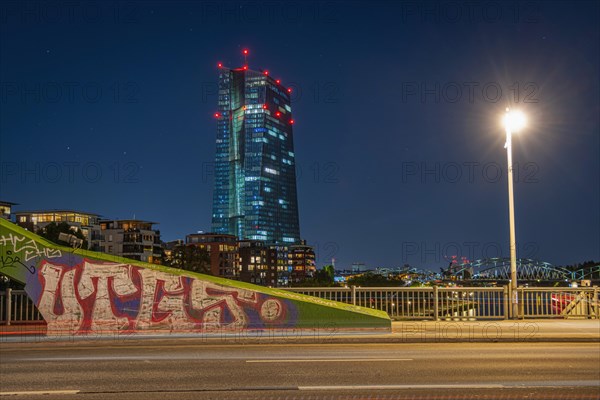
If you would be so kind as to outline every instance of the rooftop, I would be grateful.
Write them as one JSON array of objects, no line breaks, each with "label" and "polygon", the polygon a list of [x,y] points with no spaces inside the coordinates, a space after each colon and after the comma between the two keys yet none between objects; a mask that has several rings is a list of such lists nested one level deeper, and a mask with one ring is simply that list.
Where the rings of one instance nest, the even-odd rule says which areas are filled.
[{"label": "rooftop", "polygon": [[158,222],[136,219],[102,219],[98,222],[101,223],[107,223],[111,222],[137,224],[159,224]]},{"label": "rooftop", "polygon": [[33,210],[17,211],[13,212],[17,215],[30,214],[66,214],[68,213],[85,215],[90,216],[100,217],[100,214],[81,211],[70,209],[49,209],[45,210]]}]

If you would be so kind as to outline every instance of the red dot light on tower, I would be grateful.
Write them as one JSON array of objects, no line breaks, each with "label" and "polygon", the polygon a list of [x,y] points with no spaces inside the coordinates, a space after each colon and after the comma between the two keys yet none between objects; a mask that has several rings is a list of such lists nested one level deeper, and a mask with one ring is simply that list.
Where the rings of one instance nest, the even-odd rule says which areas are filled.
[{"label": "red dot light on tower", "polygon": [[[247,237],[253,231],[260,229],[275,243],[296,242],[300,240],[297,214],[296,177],[294,168],[280,168],[276,171],[269,168],[260,168],[254,173],[258,179],[247,180],[243,189],[237,183],[243,180],[244,160],[254,157],[261,159],[282,160],[291,166],[290,153],[293,158],[293,131],[296,125],[292,113],[292,99],[297,96],[295,92],[296,84],[288,81],[284,86],[281,78],[276,78],[272,71],[260,65],[249,65],[249,49],[241,46],[234,48],[234,59],[225,62],[217,61],[220,70],[214,72],[218,77],[218,87],[217,111],[212,111],[216,120],[217,138],[216,161],[230,160],[232,168],[227,168],[227,173],[217,174],[214,186],[215,190],[227,189],[232,197],[240,201],[240,209],[253,208],[251,196],[245,196],[244,193],[261,193],[263,184],[262,180],[273,182],[278,192],[279,201],[265,201],[263,205],[267,211],[250,226],[244,224],[240,237]],[[239,129],[245,132],[266,132],[279,138],[274,146],[269,139],[260,140],[261,143],[269,143],[269,146],[240,146],[238,142],[245,139],[239,134]],[[223,212],[222,200],[218,196],[213,201],[214,224],[220,226],[228,226],[238,213]],[[277,223],[267,215],[278,215]],[[285,205],[286,213],[280,213],[281,204]],[[279,225],[286,227],[285,233],[280,232]],[[271,174],[280,175],[276,182]],[[240,52],[235,55],[235,50]]]},{"label": "red dot light on tower", "polygon": [[249,53],[248,49],[243,49],[242,54],[243,52],[244,58],[244,62],[245,66],[244,69],[247,69],[247,57]]}]

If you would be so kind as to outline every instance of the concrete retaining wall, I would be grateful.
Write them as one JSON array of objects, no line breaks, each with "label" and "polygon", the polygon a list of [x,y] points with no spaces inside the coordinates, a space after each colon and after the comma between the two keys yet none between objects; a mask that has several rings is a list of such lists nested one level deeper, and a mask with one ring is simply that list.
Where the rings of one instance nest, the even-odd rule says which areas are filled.
[{"label": "concrete retaining wall", "polygon": [[278,329],[318,328],[326,325],[328,329],[353,330],[362,329],[391,331],[391,321],[385,312],[215,277],[126,259],[104,254],[58,246],[0,217],[0,273],[25,284],[25,290],[35,303],[48,325],[48,334],[75,334],[152,333],[231,331]]}]

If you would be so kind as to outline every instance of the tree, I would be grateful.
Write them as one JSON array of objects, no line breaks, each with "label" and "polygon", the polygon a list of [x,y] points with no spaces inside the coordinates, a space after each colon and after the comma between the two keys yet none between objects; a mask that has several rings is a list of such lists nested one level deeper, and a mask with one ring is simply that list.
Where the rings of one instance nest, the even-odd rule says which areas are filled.
[{"label": "tree", "polygon": [[72,227],[67,223],[63,221],[58,224],[56,222],[52,222],[40,229],[37,233],[41,236],[50,241],[59,245],[71,247],[71,244],[67,242],[59,240],[60,233],[70,234],[73,235],[79,239],[83,240],[82,248],[87,249],[88,243],[86,239],[81,230]]},{"label": "tree", "polygon": [[170,259],[167,264],[172,267],[194,272],[205,274],[211,274],[211,266],[210,255],[207,250],[191,244],[186,245],[178,245],[173,248]]},{"label": "tree", "polygon": [[316,271],[314,279],[316,286],[329,286],[333,285],[334,281],[334,267],[330,265],[326,265],[321,269]]},{"label": "tree", "polygon": [[327,279],[331,280],[333,282],[335,274],[335,270],[333,265],[327,265],[322,268],[323,273],[327,275]]},{"label": "tree", "polygon": [[292,283],[292,286],[303,287],[327,287],[336,286],[334,279],[335,272],[333,265],[328,265],[315,272],[314,277],[308,278],[296,283]]},{"label": "tree", "polygon": [[347,284],[351,286],[355,286],[368,287],[399,286],[399,282],[396,280],[390,280],[384,276],[379,274],[375,274],[371,272],[367,272],[360,275],[354,276],[348,279]]}]

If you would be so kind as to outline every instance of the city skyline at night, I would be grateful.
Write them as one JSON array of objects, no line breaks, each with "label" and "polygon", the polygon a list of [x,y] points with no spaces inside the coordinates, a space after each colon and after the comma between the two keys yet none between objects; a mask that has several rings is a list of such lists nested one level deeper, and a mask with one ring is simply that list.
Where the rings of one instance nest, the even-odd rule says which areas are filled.
[{"label": "city skyline at night", "polygon": [[252,51],[249,67],[263,68],[290,89],[289,100],[294,113],[294,166],[301,237],[315,247],[319,267],[334,260],[341,269],[359,261],[369,267],[409,265],[438,270],[454,256],[476,259],[509,256],[505,137],[501,119],[506,107],[522,110],[528,117],[528,126],[513,137],[517,256],[562,265],[600,259],[599,120],[597,4],[583,2],[576,7],[567,2],[501,3],[496,8],[457,3],[458,13],[438,5],[429,9],[416,3],[318,3],[294,4],[198,3],[134,2],[118,4],[98,3],[94,15],[84,4],[52,13],[43,6],[6,8],[0,16],[1,72],[0,103],[0,200],[20,204],[12,209],[73,209],[90,211],[115,219],[137,218],[160,222],[161,238],[167,242],[194,232],[213,230],[213,189],[220,171],[215,159],[215,115],[219,98],[218,66],[244,66],[243,48]]},{"label": "city skyline at night", "polygon": [[599,0],[399,0],[151,0],[0,0],[0,361],[0,395],[30,399],[314,399],[597,399],[600,380],[600,6]]}]

